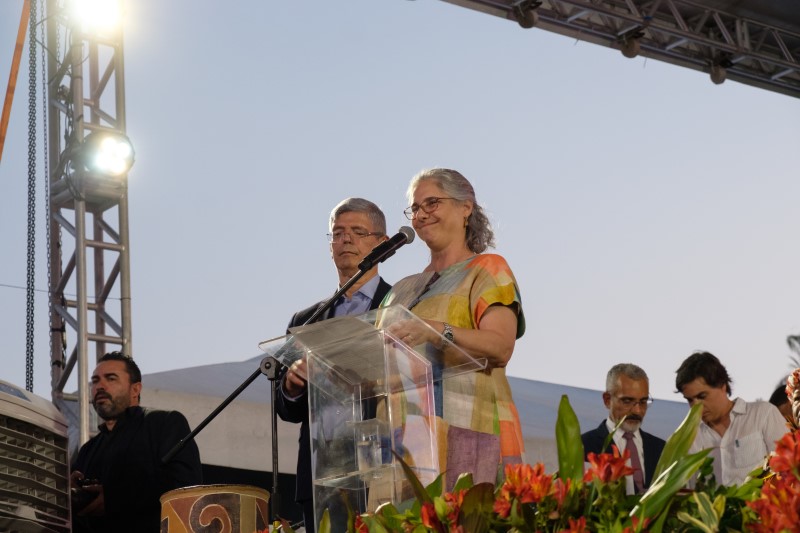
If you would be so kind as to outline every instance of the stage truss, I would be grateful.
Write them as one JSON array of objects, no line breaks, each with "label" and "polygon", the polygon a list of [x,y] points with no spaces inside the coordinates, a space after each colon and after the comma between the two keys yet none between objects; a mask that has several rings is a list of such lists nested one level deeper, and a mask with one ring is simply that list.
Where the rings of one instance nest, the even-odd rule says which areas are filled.
[{"label": "stage truss", "polygon": [[721,83],[727,79],[795,97],[800,97],[800,6],[796,0],[711,0],[697,1],[675,0],[460,0],[442,0],[449,3],[514,21],[523,27],[538,28],[619,50],[627,57],[641,56],[708,73],[713,83]]}]

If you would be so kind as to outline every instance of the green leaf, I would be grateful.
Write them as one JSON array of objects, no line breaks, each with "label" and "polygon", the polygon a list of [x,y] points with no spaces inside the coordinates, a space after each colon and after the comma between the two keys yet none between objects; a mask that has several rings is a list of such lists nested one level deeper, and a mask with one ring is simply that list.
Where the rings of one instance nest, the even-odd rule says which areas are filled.
[{"label": "green leaf", "polygon": [[[667,505],[665,510],[651,526],[649,527],[648,532],[651,533],[661,533],[663,529],[665,523],[668,516],[668,511],[671,503]],[[642,531],[643,523],[640,521],[638,526],[636,530],[638,532]]]},{"label": "green leaf", "polygon": [[689,480],[700,467],[711,450],[706,449],[691,455],[679,458],[658,477],[654,481],[631,512],[631,516],[638,515],[640,519],[652,519],[659,515],[668,505],[677,492],[687,484]]},{"label": "green leaf", "polygon": [[453,488],[453,493],[462,490],[470,489],[474,484],[473,479],[471,473],[462,473],[458,478]]},{"label": "green leaf", "polygon": [[653,478],[656,479],[668,468],[679,459],[686,456],[695,438],[702,415],[702,405],[697,402],[690,410],[683,421],[678,428],[667,441],[655,469]]},{"label": "green leaf", "polygon": [[318,529],[319,533],[331,533],[331,526],[329,513],[327,509],[324,510]]},{"label": "green leaf", "polygon": [[719,517],[715,511],[709,495],[702,492],[692,492],[692,498],[697,506],[697,513],[701,522],[708,526],[708,531],[716,531],[719,521]]},{"label": "green leaf", "polygon": [[386,502],[378,507],[375,512],[375,518],[383,527],[389,531],[402,531],[402,513],[390,502]]},{"label": "green leaf", "polygon": [[463,510],[459,514],[458,525],[462,526],[465,531],[472,533],[488,533],[490,530],[490,526],[485,514],[478,512],[474,510],[464,515]]},{"label": "green leaf", "polygon": [[369,533],[390,533],[375,517],[367,515],[362,515],[362,519],[367,526]]},{"label": "green leaf", "polygon": [[446,519],[448,510],[447,504],[443,498],[439,496],[433,498],[434,508],[438,517],[442,520]]},{"label": "green leaf", "polygon": [[584,470],[584,450],[580,435],[580,426],[576,415],[569,402],[567,395],[562,395],[558,411],[558,416],[555,429],[559,468],[558,476],[564,481],[571,479],[576,483],[582,481]]},{"label": "green leaf", "polygon": [[705,533],[716,533],[717,529],[708,527],[703,521],[694,517],[690,515],[685,511],[681,511],[676,516],[683,522],[691,525]]},{"label": "green leaf", "polygon": [[494,497],[494,487],[491,483],[485,482],[476,485],[469,489],[465,495],[462,503],[461,510],[477,511],[481,513],[488,514],[493,511]]},{"label": "green leaf", "polygon": [[405,475],[411,486],[414,494],[419,503],[432,503],[432,498],[423,486],[411,468],[396,451],[392,450],[390,451],[396,458],[403,470]]},{"label": "green leaf", "polygon": [[747,501],[757,498],[760,495],[764,480],[764,478],[754,477],[745,480],[743,484],[739,486],[734,485],[727,487],[724,493],[727,498],[737,499]]},{"label": "green leaf", "polygon": [[443,482],[444,473],[442,473],[432,482],[426,487],[426,491],[428,495],[432,498],[438,496],[443,496]]},{"label": "green leaf", "polygon": [[723,517],[726,503],[727,500],[725,496],[719,493],[714,500],[713,505],[712,503],[713,510],[717,518],[717,524],[722,517]]}]

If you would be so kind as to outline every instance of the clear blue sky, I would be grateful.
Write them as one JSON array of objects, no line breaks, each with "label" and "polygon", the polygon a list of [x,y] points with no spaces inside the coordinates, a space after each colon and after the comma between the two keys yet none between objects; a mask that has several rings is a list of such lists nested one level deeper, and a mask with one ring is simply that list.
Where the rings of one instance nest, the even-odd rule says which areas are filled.
[{"label": "clear blue sky", "polygon": [[[329,210],[345,196],[364,196],[384,208],[391,232],[403,225],[404,192],[410,177],[423,167],[446,166],[460,170],[472,181],[496,228],[498,252],[506,256],[519,280],[528,327],[509,364],[510,375],[590,388],[603,388],[606,369],[620,361],[638,362],[650,375],[653,396],[674,399],[674,370],[693,350],[706,349],[718,355],[734,377],[734,393],[749,399],[767,397],[790,367],[785,336],[800,333],[800,150],[800,100],[730,82],[715,87],[704,74],[641,58],[631,60],[612,50],[533,29],[434,0],[311,0],[302,2],[141,0],[127,2],[125,54],[128,131],[138,154],[129,182],[134,356],[146,373],[258,356],[257,342],[281,334],[292,313],[332,293],[337,282],[324,238]],[[0,349],[4,363],[0,378],[25,386],[25,291],[11,287],[25,285],[27,50],[0,173]],[[50,388],[46,296],[37,292],[35,392],[48,398]],[[0,81],[5,88],[22,0],[0,2]],[[425,245],[417,240],[380,267],[390,283],[426,265]],[[47,289],[44,198],[39,198],[37,288]]]}]

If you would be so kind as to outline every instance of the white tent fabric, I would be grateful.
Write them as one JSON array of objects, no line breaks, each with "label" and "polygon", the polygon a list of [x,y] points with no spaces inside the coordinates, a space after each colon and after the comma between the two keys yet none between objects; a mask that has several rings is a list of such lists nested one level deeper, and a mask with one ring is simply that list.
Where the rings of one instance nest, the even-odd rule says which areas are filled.
[{"label": "white tent fabric", "polygon": [[[250,386],[197,436],[203,462],[207,464],[261,471],[272,471],[270,404],[270,384],[266,377],[260,376]],[[607,414],[600,391],[511,377],[510,381],[519,414],[526,443],[526,458],[529,463],[543,462],[548,472],[556,471],[555,425],[560,397],[566,393],[584,431],[597,427]],[[261,355],[250,360],[187,368],[143,375],[142,405],[149,407],[178,410],[185,413],[193,429],[260,366]],[[666,439],[676,429],[689,410],[685,402],[656,400],[647,413],[642,429]],[[291,474],[295,472],[299,426],[278,421],[279,449],[279,471]],[[603,384],[606,376],[598,376],[598,383]]]}]

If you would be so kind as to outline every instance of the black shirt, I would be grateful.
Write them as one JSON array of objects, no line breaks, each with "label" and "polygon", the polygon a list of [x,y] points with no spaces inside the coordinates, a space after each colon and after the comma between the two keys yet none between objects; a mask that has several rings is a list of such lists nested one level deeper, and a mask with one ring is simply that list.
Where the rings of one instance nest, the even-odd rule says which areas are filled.
[{"label": "black shirt", "polygon": [[103,485],[105,515],[98,517],[73,517],[73,533],[121,532],[156,533],[160,530],[161,507],[159,498],[164,493],[177,488],[201,484],[202,476],[199,452],[195,441],[190,442],[166,465],[161,464],[161,458],[190,431],[187,419],[178,411],[148,410],[137,406],[129,408],[115,423],[113,430],[109,431],[104,424],[100,426],[100,432],[81,448],[71,468],[82,472],[86,479],[96,479]]}]

